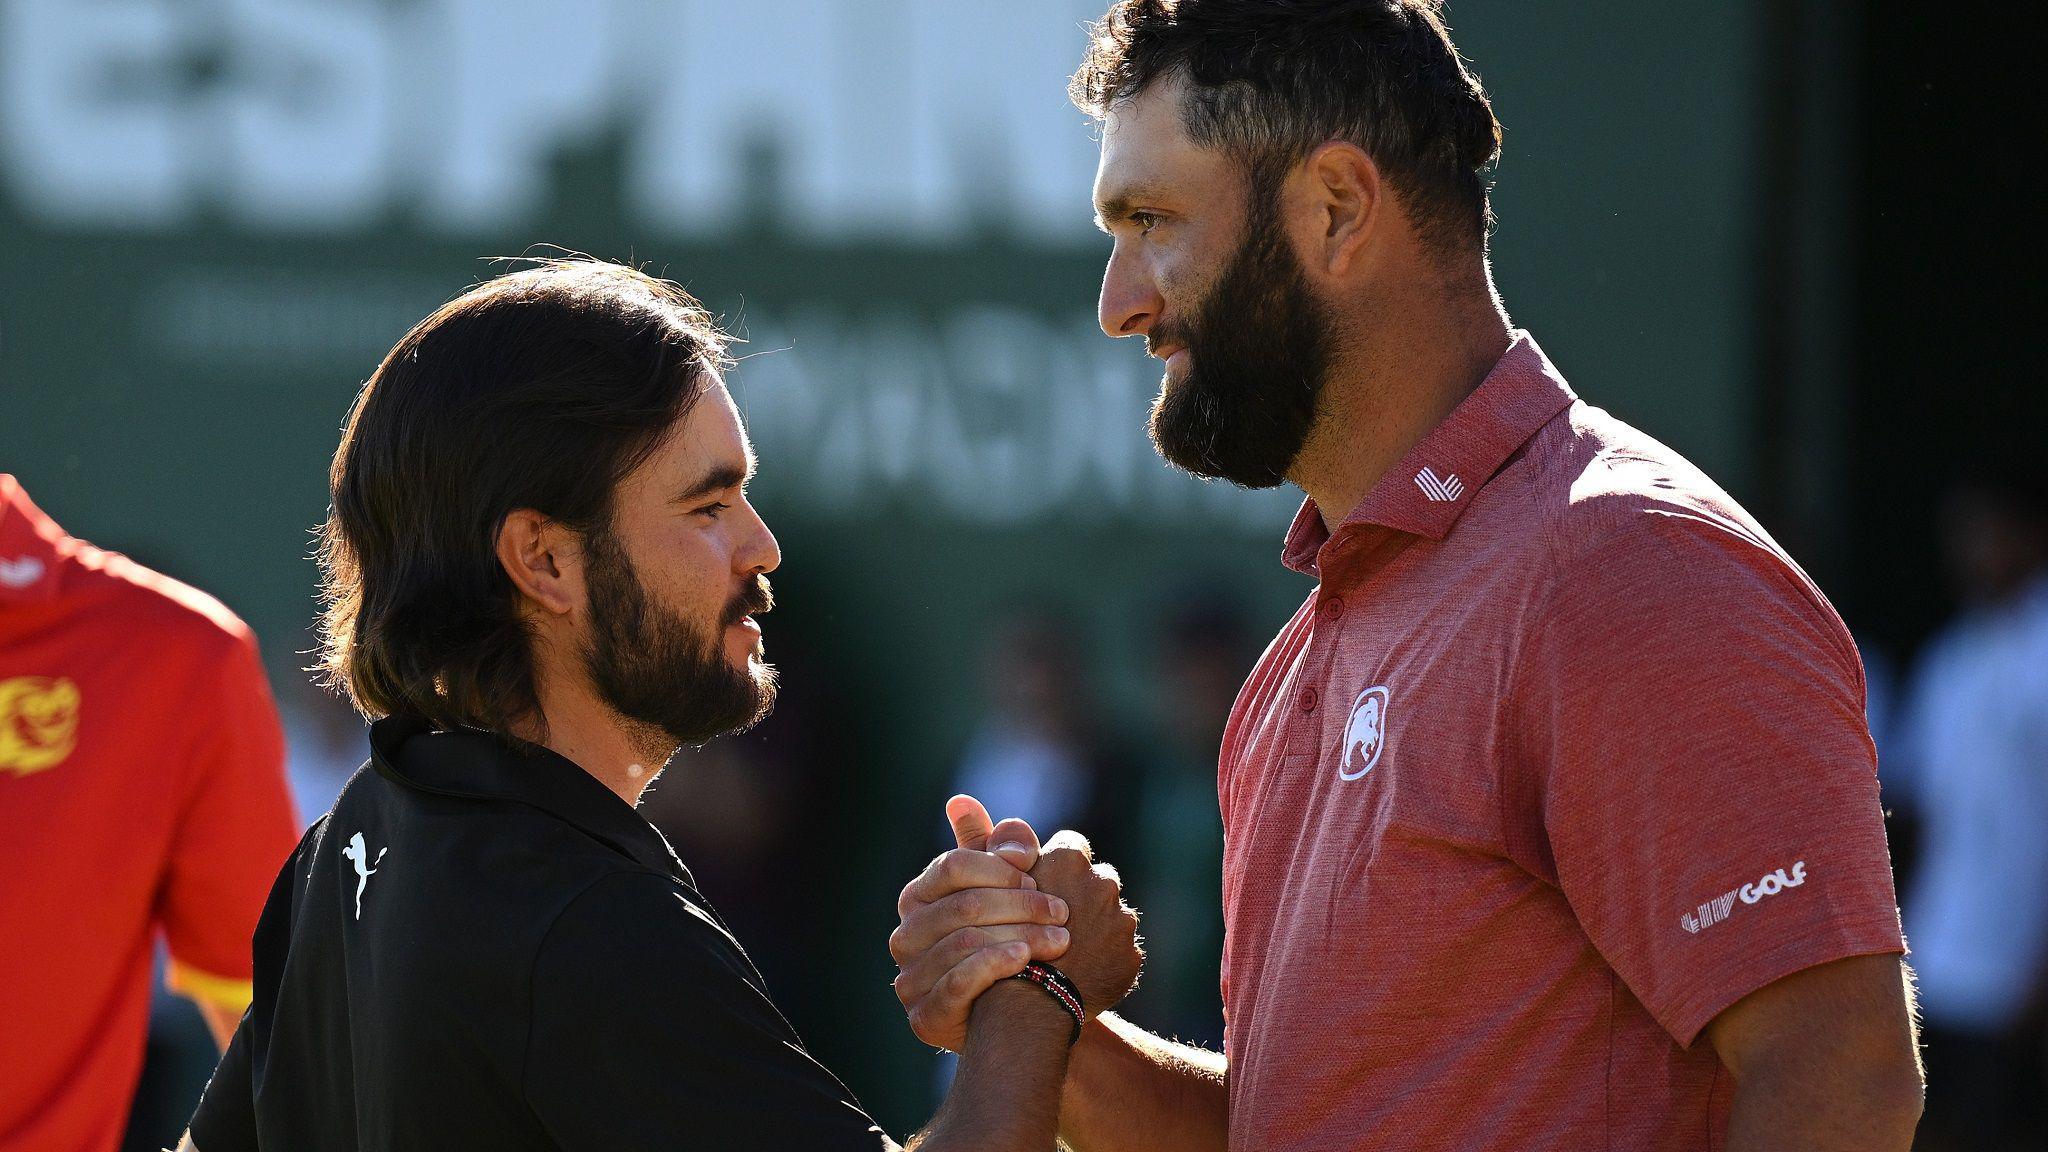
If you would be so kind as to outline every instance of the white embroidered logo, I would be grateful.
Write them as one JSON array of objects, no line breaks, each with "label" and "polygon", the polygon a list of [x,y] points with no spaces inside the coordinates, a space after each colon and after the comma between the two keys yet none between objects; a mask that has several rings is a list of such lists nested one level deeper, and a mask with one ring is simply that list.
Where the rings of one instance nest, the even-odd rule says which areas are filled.
[{"label": "white embroidered logo", "polygon": [[[364,836],[361,832],[356,832],[342,850],[343,856],[351,861],[358,876],[358,882],[355,897],[355,919],[360,919],[362,898],[369,876],[380,870],[372,866]],[[378,851],[375,862],[380,864],[389,846]]]},{"label": "white embroidered logo", "polygon": [[1414,478],[1415,483],[1431,502],[1453,502],[1460,498],[1464,491],[1463,481],[1455,474],[1440,478],[1429,467],[1424,467]]},{"label": "white embroidered logo", "polygon": [[17,589],[31,586],[40,580],[46,571],[43,561],[35,556],[21,556],[15,558],[0,560],[0,586]]},{"label": "white embroidered logo", "polygon": [[1345,728],[1340,757],[1339,778],[1346,781],[1355,780],[1369,773],[1380,758],[1386,739],[1387,710],[1390,702],[1390,690],[1384,686],[1372,686],[1363,690],[1355,700]]},{"label": "white embroidered logo", "polygon": [[1686,932],[1696,934],[1704,928],[1727,919],[1738,899],[1746,905],[1754,905],[1767,896],[1774,895],[1786,889],[1802,885],[1807,877],[1803,859],[1793,865],[1789,875],[1783,867],[1763,876],[1756,882],[1726,893],[1700,905],[1696,912],[1681,913],[1680,924]]}]

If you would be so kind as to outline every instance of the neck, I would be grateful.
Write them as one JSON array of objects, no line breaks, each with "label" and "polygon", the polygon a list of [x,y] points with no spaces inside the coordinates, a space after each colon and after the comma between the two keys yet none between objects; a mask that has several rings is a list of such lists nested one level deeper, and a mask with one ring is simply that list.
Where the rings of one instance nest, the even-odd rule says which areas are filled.
[{"label": "neck", "polygon": [[1476,275],[1452,283],[1432,282],[1404,298],[1389,300],[1339,324],[1333,358],[1315,423],[1288,476],[1314,501],[1327,529],[1334,530],[1366,497],[1385,474],[1478,387],[1510,345],[1510,323],[1492,287],[1489,270],[1482,263]]},{"label": "neck", "polygon": [[543,670],[537,677],[537,697],[546,726],[525,722],[514,726],[514,735],[545,747],[571,761],[631,805],[637,805],[642,793],[660,771],[674,750],[663,735],[647,726],[624,719],[579,681],[565,685],[566,677]]}]

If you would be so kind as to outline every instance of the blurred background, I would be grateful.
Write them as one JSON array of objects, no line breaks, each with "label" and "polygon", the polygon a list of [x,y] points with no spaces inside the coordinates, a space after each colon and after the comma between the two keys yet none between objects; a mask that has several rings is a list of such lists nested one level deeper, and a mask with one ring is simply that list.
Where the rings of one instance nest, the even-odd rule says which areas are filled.
[{"label": "blurred background", "polygon": [[[680,757],[647,804],[756,957],[796,1027],[893,1132],[923,1121],[942,1073],[900,1020],[885,943],[898,887],[948,840],[940,805],[954,789],[977,790],[997,813],[1088,830],[1145,912],[1153,960],[1127,1014],[1190,1040],[1220,1039],[1215,741],[1240,677],[1310,585],[1277,563],[1296,492],[1240,493],[1169,472],[1142,433],[1157,366],[1095,328],[1093,300],[1108,242],[1089,226],[1094,134],[1063,94],[1099,0],[0,0],[0,463],[68,530],[214,592],[258,630],[288,728],[301,810],[313,819],[364,755],[354,715],[306,685],[315,570],[308,557],[341,418],[385,348],[438,303],[540,243],[633,262],[686,284],[748,340],[732,378],[763,460],[756,500],[786,552],[766,641],[785,678],[784,704],[755,734]],[[1999,692],[1970,719],[1932,696],[2000,660],[2048,670],[2048,617],[2017,615],[2045,571],[2039,474],[2048,419],[2032,322],[2039,307],[2040,101],[2001,60],[2022,37],[2001,15],[1892,0],[1740,0],[1710,5],[1454,0],[1448,18],[1506,125],[1493,255],[1504,299],[1583,395],[1682,450],[1746,503],[1818,578],[1864,642],[1907,917],[1985,919],[2005,980],[1927,989],[1930,1017],[2025,1091],[1983,1104],[2021,1129],[2041,1121],[2042,920],[2048,913],[2048,690]],[[132,1147],[174,1139],[213,1063],[210,1042],[180,1001],[160,1003]],[[1994,747],[1950,756],[1959,723]],[[1966,671],[1917,676],[1942,651]]]}]

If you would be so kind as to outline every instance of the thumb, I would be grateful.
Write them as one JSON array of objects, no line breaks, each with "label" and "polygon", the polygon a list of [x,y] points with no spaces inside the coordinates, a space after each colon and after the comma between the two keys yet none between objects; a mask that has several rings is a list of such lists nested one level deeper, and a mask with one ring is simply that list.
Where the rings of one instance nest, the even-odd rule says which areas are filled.
[{"label": "thumb", "polygon": [[963,794],[952,797],[946,804],[947,816],[955,834],[958,847],[985,852],[992,829],[992,821],[986,809],[978,799]]}]

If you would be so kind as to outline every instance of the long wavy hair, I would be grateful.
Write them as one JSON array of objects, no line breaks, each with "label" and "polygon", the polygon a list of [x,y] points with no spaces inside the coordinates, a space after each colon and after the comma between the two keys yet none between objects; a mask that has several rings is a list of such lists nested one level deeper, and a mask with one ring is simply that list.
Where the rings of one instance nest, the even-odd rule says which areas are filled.
[{"label": "long wavy hair", "polygon": [[318,547],[324,605],[319,671],[367,716],[413,713],[444,727],[467,726],[503,732],[522,719],[540,719],[528,645],[515,587],[495,555],[495,539],[508,513],[529,508],[584,533],[607,531],[617,483],[650,454],[724,369],[727,338],[682,287],[621,265],[580,258],[548,260],[482,283],[440,307],[397,343],[364,386],[351,409],[330,473],[331,504]]}]

